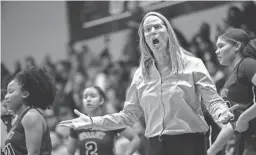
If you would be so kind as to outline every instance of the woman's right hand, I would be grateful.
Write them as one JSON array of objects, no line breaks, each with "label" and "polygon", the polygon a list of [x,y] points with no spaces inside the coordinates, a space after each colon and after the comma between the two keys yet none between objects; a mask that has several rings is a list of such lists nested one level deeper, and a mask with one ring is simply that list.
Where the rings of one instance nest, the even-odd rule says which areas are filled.
[{"label": "woman's right hand", "polygon": [[60,126],[72,128],[76,130],[79,129],[88,129],[92,128],[92,122],[90,118],[91,117],[89,117],[75,109],[74,112],[75,114],[79,116],[79,117],[74,119],[62,121],[59,124]]}]

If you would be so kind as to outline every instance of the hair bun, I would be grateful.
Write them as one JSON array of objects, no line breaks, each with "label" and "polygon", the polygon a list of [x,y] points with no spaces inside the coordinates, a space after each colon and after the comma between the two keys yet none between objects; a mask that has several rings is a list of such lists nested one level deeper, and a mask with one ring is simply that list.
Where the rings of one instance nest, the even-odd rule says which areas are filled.
[{"label": "hair bun", "polygon": [[245,48],[243,52],[243,55],[246,57],[251,57],[255,59],[256,59],[256,39],[254,39],[250,41]]}]

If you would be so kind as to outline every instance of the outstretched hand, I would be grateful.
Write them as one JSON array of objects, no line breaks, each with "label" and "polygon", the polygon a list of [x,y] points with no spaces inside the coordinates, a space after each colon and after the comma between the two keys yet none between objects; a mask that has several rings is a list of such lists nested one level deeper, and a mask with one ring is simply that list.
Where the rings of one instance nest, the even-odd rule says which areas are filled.
[{"label": "outstretched hand", "polygon": [[59,126],[72,128],[76,130],[79,129],[88,129],[92,127],[92,123],[90,117],[89,117],[75,109],[74,112],[75,114],[79,116],[79,117],[74,119],[62,121],[59,124]]},{"label": "outstretched hand", "polygon": [[218,122],[225,124],[227,124],[229,121],[234,119],[234,114],[231,112],[239,107],[240,106],[236,104],[236,105],[233,106],[227,109],[222,113],[218,119]]}]

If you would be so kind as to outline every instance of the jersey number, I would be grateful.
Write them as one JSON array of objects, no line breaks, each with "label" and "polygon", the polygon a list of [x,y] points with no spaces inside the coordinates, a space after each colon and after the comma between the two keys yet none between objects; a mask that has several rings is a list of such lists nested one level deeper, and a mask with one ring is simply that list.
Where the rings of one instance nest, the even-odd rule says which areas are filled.
[{"label": "jersey number", "polygon": [[98,144],[94,141],[89,141],[85,143],[86,153],[86,155],[98,155],[97,150],[98,150],[97,145]]},{"label": "jersey number", "polygon": [[4,148],[4,154],[7,155],[15,155],[14,151],[13,150],[11,145],[9,144],[11,143],[7,144]]}]

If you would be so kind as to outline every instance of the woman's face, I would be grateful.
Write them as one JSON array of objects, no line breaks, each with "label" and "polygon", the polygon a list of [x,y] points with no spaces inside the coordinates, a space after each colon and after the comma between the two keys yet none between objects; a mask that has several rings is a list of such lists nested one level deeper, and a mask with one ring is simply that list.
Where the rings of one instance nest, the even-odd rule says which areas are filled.
[{"label": "woman's face", "polygon": [[85,112],[91,112],[97,110],[99,107],[100,109],[100,105],[104,104],[102,103],[104,102],[99,93],[95,88],[91,87],[87,88],[86,88],[83,93],[83,104]]},{"label": "woman's face", "polygon": [[156,52],[167,48],[168,40],[168,34],[166,26],[164,25],[162,20],[159,17],[152,15],[149,16],[145,18],[143,26],[144,30],[144,34],[145,38],[147,44],[153,52],[155,54]]},{"label": "woman's face", "polygon": [[25,97],[27,97],[27,94],[25,94],[25,91],[23,91],[21,86],[17,80],[13,80],[8,84],[7,89],[7,94],[5,95],[5,99],[7,107],[8,110],[17,111],[23,103]]},{"label": "woman's face", "polygon": [[219,37],[216,44],[217,48],[216,53],[218,59],[221,65],[227,66],[231,64],[234,61],[236,53],[236,46],[225,40]]}]

